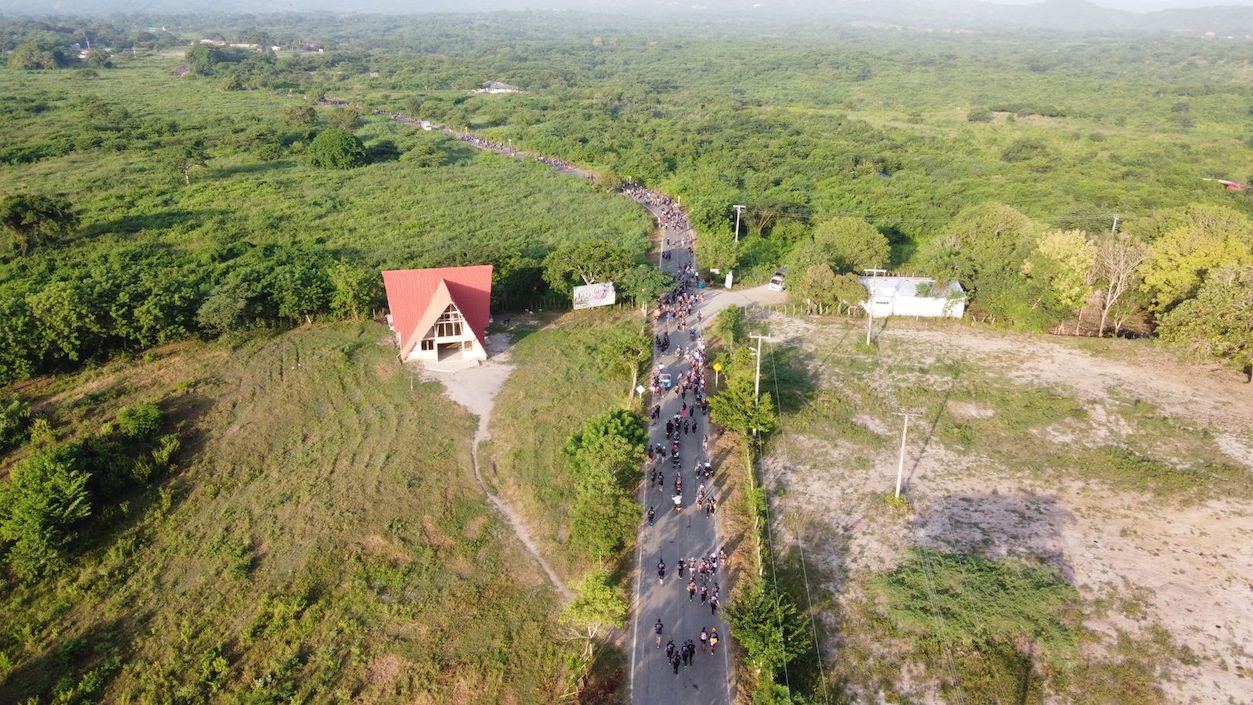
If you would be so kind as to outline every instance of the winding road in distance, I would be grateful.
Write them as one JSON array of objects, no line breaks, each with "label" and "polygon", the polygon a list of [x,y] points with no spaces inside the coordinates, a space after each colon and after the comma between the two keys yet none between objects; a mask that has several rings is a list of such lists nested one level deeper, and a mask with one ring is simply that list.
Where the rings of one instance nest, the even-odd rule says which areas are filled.
[{"label": "winding road in distance", "polygon": [[[732,700],[730,645],[730,630],[720,614],[730,600],[729,589],[722,585],[720,612],[713,614],[709,603],[689,598],[685,587],[688,577],[678,578],[677,561],[710,556],[721,548],[716,520],[692,505],[696,489],[702,482],[693,473],[697,463],[706,461],[701,442],[709,433],[708,417],[699,417],[699,434],[686,438],[681,446],[680,462],[684,491],[684,508],[676,513],[671,500],[673,473],[667,462],[660,465],[668,478],[662,491],[640,485],[641,515],[651,506],[657,510],[654,527],[641,520],[637,550],[637,570],[630,628],[628,634],[630,694],[632,705],[729,705]],[[570,163],[519,150],[399,113],[374,110],[374,114],[422,129],[438,130],[471,146],[516,158],[538,160],[560,172],[591,180],[595,174]],[[694,230],[680,231],[661,224],[660,251],[671,251],[671,260],[658,259],[662,269],[676,276],[688,264],[695,266],[694,256],[682,242],[694,242]],[[662,646],[672,638],[678,647],[690,639],[698,646],[690,667],[680,666],[677,675],[654,638],[654,625],[659,618],[663,624]],[[663,424],[680,410],[681,401],[672,394],[666,394],[662,403],[660,422],[650,429],[650,443],[668,445]],[[672,353],[654,357],[676,380],[691,367],[687,360],[676,361]],[[716,628],[721,640],[715,654],[700,648],[699,633]],[[705,480],[707,495],[720,498],[717,471],[713,480]],[[638,203],[664,223],[656,208],[624,191],[620,194]],[[694,343],[685,332],[671,337],[672,346],[682,345],[685,349]],[[665,581],[657,580],[657,562],[664,559],[667,569]],[[334,106],[348,106],[348,102],[329,98],[321,103]],[[721,583],[724,576],[721,567],[709,584],[711,594],[714,581]],[[696,326],[698,336],[703,334],[702,321],[688,321]],[[644,190],[643,195],[660,201],[660,194]]]}]

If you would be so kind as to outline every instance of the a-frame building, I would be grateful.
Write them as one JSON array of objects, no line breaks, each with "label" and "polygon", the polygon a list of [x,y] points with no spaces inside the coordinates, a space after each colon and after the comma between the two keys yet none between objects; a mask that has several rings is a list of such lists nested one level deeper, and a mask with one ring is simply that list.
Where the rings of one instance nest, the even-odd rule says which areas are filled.
[{"label": "a-frame building", "polygon": [[397,338],[400,358],[405,361],[483,360],[487,358],[485,332],[490,319],[491,265],[387,271],[382,272],[390,311],[388,321]]}]

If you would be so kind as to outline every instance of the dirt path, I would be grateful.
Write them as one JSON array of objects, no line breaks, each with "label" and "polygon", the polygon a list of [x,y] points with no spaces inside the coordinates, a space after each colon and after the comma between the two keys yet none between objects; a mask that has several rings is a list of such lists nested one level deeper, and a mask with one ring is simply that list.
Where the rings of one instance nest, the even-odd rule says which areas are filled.
[{"label": "dirt path", "polygon": [[508,334],[500,333],[487,336],[489,360],[480,365],[448,370],[422,369],[422,378],[441,382],[449,398],[477,416],[478,422],[471,449],[472,466],[475,478],[483,492],[542,570],[566,603],[573,598],[573,594],[541,554],[522,518],[502,499],[491,491],[480,472],[479,447],[490,438],[490,423],[496,397],[514,368],[509,362]]}]

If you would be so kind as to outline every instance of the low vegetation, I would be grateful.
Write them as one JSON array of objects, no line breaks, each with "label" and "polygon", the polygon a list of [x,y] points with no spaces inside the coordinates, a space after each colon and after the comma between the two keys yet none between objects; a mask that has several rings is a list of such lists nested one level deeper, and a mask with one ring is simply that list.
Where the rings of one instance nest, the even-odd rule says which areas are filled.
[{"label": "low vegetation", "polygon": [[[0,700],[71,702],[140,699],[156,702],[190,702],[223,697],[261,703],[357,695],[383,702],[551,702],[570,687],[566,661],[578,653],[556,621],[557,600],[478,490],[468,469],[473,420],[443,397],[437,384],[412,385],[377,324],[336,324],[245,340],[237,346],[195,344],[148,361],[120,362],[48,385],[36,413],[54,416],[62,431],[54,450],[34,450],[14,468],[2,513],[8,561],[17,558],[9,527],[25,527],[12,509],[29,481],[60,477],[38,510],[72,490],[88,497],[90,512],[71,522],[60,569],[32,582],[7,577],[0,586]],[[182,450],[159,441],[170,424],[182,427]],[[116,444],[122,453],[102,454],[101,445]]]}]

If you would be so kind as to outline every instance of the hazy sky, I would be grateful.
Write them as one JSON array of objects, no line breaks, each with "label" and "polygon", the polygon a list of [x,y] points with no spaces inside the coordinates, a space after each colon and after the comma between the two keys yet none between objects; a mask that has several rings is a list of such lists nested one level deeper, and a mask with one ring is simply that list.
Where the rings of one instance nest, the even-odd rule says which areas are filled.
[{"label": "hazy sky", "polygon": [[[494,9],[547,9],[557,7],[568,9],[584,9],[594,12],[612,11],[616,12],[667,7],[675,9],[697,7],[713,11],[721,9],[745,11],[759,3],[764,7],[797,6],[838,8],[846,3],[864,9],[875,5],[874,0],[732,0],[0,0],[0,16],[8,9],[20,12],[95,13],[116,11],[169,13],[182,11],[199,12],[221,10],[229,12],[256,11],[261,12],[315,10],[384,12],[463,11],[469,12]],[[1223,5],[1253,7],[1253,0],[1088,0],[1100,6],[1134,12],[1147,12],[1172,8],[1193,8]],[[990,4],[1035,5],[1044,0],[980,0]],[[921,4],[943,7],[945,0],[912,0]],[[1067,0],[1053,0],[1062,3]]]}]

